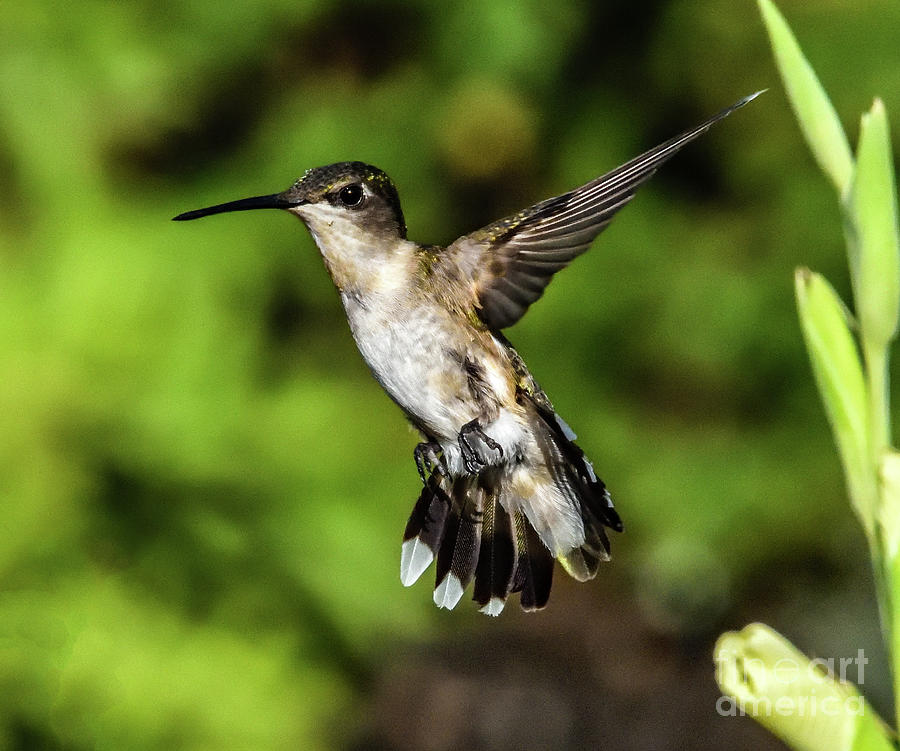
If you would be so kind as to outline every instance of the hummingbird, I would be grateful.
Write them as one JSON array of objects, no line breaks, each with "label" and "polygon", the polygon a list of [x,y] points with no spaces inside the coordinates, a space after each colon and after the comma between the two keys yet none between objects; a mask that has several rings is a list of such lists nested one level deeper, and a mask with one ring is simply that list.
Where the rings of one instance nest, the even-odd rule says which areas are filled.
[{"label": "hummingbird", "polygon": [[555,273],[580,256],[662,163],[725,117],[755,98],[761,91],[744,98],[705,121],[582,186],[543,201],[461,237],[445,247],[409,241],[397,189],[384,171],[356,160],[310,169],[284,192],[214,205],[175,216],[178,221],[249,209],[282,209],[298,217],[311,233],[344,306],[351,333],[371,373],[423,438],[412,453],[423,486],[404,531],[400,568],[402,585],[411,586],[434,561],[436,576],[433,598],[438,607],[453,609],[473,581],[473,598],[486,615],[500,615],[510,593],[519,592],[520,606],[527,611],[542,609],[549,600],[555,558],[576,581],[591,580],[611,554],[607,528],[621,533],[623,525],[606,487],[575,440],[577,436],[560,416],[502,330],[517,322],[541,295]]}]

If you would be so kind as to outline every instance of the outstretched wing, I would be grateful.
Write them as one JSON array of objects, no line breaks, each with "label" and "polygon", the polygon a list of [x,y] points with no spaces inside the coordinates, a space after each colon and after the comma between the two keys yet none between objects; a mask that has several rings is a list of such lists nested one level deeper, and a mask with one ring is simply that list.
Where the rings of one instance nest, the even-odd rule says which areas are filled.
[{"label": "outstretched wing", "polygon": [[661,164],[720,120],[758,96],[758,92],[744,98],[692,129],[650,150],[612,171],[562,195],[548,199],[520,212],[458,239],[447,250],[447,259],[474,282],[479,316],[491,328],[498,330],[511,325],[520,319],[530,305],[540,297],[553,275],[590,247],[593,240],[609,223],[617,211],[629,202],[638,187],[650,178]]}]

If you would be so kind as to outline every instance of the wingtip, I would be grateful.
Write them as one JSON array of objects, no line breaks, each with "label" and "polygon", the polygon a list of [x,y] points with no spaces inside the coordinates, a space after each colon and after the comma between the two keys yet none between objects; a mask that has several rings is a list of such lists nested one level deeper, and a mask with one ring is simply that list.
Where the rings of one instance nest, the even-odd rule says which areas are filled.
[{"label": "wingtip", "polygon": [[748,95],[741,100],[740,104],[742,105],[747,103],[753,100],[762,94],[766,93],[769,90],[768,87],[759,90],[753,93]]},{"label": "wingtip", "polygon": [[743,97],[730,107],[728,111],[731,112],[744,106],[758,97],[762,94],[768,91],[768,88],[764,88]]},{"label": "wingtip", "polygon": [[[769,89],[762,89],[743,97],[733,104],[723,109],[695,128],[675,138],[663,145],[671,148],[673,142],[676,146],[675,150],[679,149],[683,145],[693,140],[698,136],[708,130],[716,123],[722,120],[755,99],[760,95],[766,92]],[[656,149],[650,151],[657,151],[660,147]]]}]

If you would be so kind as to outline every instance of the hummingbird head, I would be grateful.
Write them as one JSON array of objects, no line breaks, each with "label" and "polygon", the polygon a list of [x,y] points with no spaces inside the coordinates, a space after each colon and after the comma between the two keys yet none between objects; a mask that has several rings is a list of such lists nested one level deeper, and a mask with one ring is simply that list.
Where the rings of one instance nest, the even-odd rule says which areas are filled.
[{"label": "hummingbird head", "polygon": [[281,193],[238,200],[177,215],[174,220],[189,220],[224,212],[269,208],[283,209],[298,216],[311,232],[333,281],[340,291],[358,299],[368,294],[400,290],[412,271],[412,244],[406,240],[406,228],[396,188],[388,176],[378,168],[359,162],[343,162],[309,170],[289,188]]},{"label": "hummingbird head", "polygon": [[214,214],[242,210],[269,208],[284,209],[298,216],[309,228],[318,241],[330,233],[359,237],[373,234],[379,237],[406,238],[406,227],[396,188],[390,178],[378,168],[361,162],[342,162],[326,166],[310,169],[289,188],[281,193],[238,200],[181,214],[173,218],[178,221],[195,219]]}]

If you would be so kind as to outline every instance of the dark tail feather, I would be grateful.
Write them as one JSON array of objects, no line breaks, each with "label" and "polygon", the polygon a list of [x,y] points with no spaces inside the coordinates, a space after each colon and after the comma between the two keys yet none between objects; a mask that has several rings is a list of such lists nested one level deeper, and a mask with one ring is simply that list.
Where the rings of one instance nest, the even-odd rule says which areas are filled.
[{"label": "dark tail feather", "polygon": [[450,496],[443,485],[448,484],[444,475],[431,474],[412,512],[405,531],[401,554],[401,581],[404,586],[411,586],[429,566],[441,548],[451,504]]},{"label": "dark tail feather", "polygon": [[485,490],[485,499],[482,520],[481,544],[473,594],[473,599],[482,606],[480,611],[496,617],[502,611],[508,595],[512,588],[516,561],[516,550],[512,520],[499,501],[499,489]]},{"label": "dark tail feather", "polygon": [[520,591],[520,604],[523,610],[532,611],[543,608],[548,602],[552,583],[553,567],[553,557],[549,550],[542,542],[537,533],[521,511],[516,511],[515,516],[515,528],[518,553],[512,591]]},{"label": "dark tail feather", "polygon": [[453,609],[475,575],[478,562],[482,532],[482,509],[484,493],[471,476],[455,479],[451,498],[456,502],[452,503],[443,541],[437,556],[434,601],[438,607]]}]

